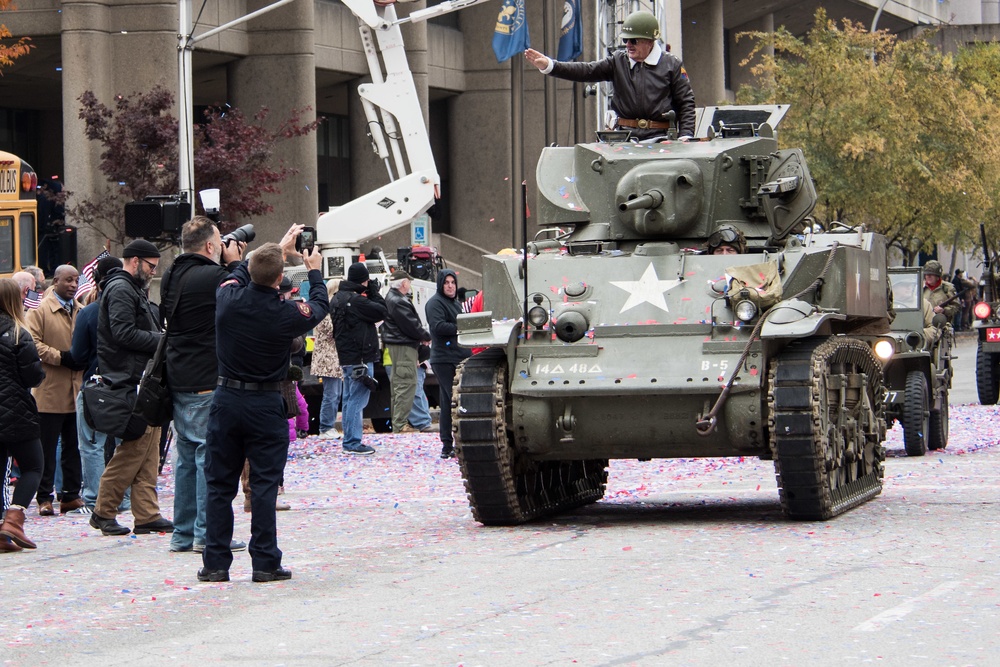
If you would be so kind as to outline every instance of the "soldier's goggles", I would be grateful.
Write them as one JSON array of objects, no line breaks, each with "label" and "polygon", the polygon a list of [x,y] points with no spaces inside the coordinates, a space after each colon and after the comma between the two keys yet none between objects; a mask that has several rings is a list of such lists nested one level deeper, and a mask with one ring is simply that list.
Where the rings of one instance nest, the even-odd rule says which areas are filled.
[{"label": "soldier's goggles", "polygon": [[621,42],[625,45],[633,45],[633,46],[637,44],[639,40],[635,38],[623,38]]},{"label": "soldier's goggles", "polygon": [[739,237],[737,232],[731,229],[725,229],[714,232],[709,238],[708,245],[713,248],[724,243],[733,243],[737,241]]}]

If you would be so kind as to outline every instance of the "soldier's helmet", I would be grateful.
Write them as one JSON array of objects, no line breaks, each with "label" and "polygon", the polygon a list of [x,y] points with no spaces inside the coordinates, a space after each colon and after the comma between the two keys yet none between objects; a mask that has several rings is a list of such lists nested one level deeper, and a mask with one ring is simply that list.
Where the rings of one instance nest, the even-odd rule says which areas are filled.
[{"label": "soldier's helmet", "polygon": [[943,269],[942,265],[939,261],[935,260],[930,260],[923,266],[923,273],[926,275],[935,275],[939,277],[943,276]]},{"label": "soldier's helmet", "polygon": [[738,250],[739,254],[745,254],[746,250],[746,241],[745,236],[741,230],[730,224],[723,224],[712,233],[707,242],[707,249],[710,254],[721,245],[728,245]]},{"label": "soldier's helmet", "polygon": [[659,38],[660,34],[658,21],[650,12],[644,11],[635,11],[626,18],[622,25],[621,39],[647,39],[654,40]]}]

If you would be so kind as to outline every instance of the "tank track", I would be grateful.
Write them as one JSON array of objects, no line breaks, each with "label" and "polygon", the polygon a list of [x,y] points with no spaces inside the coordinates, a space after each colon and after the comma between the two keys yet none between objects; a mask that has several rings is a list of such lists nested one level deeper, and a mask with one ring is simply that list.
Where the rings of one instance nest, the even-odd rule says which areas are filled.
[{"label": "tank track", "polygon": [[847,511],[877,496],[882,490],[885,426],[882,401],[883,389],[881,368],[868,345],[855,339],[835,337],[827,339],[795,341],[783,350],[770,367],[768,398],[770,439],[782,507],[789,518],[808,520],[825,520]]},{"label": "tank track", "polygon": [[454,405],[456,430],[456,452],[474,520],[486,525],[513,525],[552,515],[600,500],[605,494],[608,460],[533,461],[521,455],[512,444],[510,395],[507,390],[507,364],[503,349],[491,349],[467,359],[456,373]]}]

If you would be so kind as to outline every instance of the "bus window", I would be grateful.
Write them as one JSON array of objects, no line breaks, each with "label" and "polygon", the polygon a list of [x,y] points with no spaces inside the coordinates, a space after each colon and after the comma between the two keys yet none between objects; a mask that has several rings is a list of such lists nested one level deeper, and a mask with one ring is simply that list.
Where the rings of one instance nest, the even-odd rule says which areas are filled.
[{"label": "bus window", "polygon": [[36,256],[35,233],[36,229],[35,214],[32,212],[22,212],[19,217],[20,262],[22,267],[36,264]]},{"label": "bus window", "polygon": [[14,272],[14,254],[13,219],[9,217],[0,217],[0,274],[10,274]]}]

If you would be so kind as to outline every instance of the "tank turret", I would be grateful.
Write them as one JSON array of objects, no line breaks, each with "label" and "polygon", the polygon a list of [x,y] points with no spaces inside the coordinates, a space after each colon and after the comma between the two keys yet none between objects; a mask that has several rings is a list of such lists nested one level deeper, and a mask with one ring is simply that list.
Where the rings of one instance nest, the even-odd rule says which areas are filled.
[{"label": "tank turret", "polygon": [[[886,242],[882,236],[839,224],[825,234],[802,230],[818,198],[801,149],[779,149],[775,133],[787,106],[710,108],[700,111],[698,136],[691,141],[602,142],[544,149],[537,168],[537,220],[556,237],[527,244],[528,257],[486,256],[483,269],[485,312],[459,316],[460,344],[488,349],[465,362],[456,379],[456,446],[474,516],[486,525],[520,523],[602,498],[608,460],[751,455],[774,460],[782,507],[791,518],[827,519],[877,495],[881,489],[884,432],[882,361],[874,352],[875,343],[888,333]],[[709,241],[717,230],[729,229],[741,254],[717,254]]]}]

